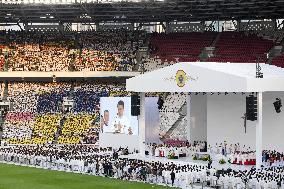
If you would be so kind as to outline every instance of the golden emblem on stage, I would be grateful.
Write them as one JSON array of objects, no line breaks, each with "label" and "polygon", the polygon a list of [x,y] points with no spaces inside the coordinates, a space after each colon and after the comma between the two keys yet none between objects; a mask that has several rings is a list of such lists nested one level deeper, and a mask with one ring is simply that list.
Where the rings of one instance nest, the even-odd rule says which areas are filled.
[{"label": "golden emblem on stage", "polygon": [[198,77],[193,77],[189,75],[188,76],[184,70],[178,70],[175,75],[176,76],[173,76],[169,77],[163,79],[166,81],[174,81],[177,85],[179,87],[184,87],[188,81],[197,81],[198,79]]},{"label": "golden emblem on stage", "polygon": [[186,74],[183,70],[178,70],[175,77],[176,82],[179,87],[184,87],[186,83],[187,79],[188,81]]}]

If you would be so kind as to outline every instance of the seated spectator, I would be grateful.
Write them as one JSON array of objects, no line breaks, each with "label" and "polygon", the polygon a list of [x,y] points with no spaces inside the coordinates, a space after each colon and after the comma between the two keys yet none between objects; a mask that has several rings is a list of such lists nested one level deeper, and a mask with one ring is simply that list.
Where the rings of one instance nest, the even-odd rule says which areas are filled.
[{"label": "seated spectator", "polygon": [[[67,82],[43,83],[11,82],[8,86],[8,95],[7,99],[13,104],[11,108],[6,115],[3,127],[3,139],[9,144],[37,144],[54,143],[56,142],[64,144],[92,143],[92,142],[96,143],[98,140],[100,120],[99,119],[98,113],[100,109],[100,96],[120,95],[124,96],[129,94],[124,92],[125,86],[114,85],[110,84],[105,84],[94,82],[85,83],[77,82],[72,84]],[[74,106],[69,112],[65,112],[63,108],[63,99],[65,96],[74,100]],[[0,88],[3,92],[4,85],[3,83]]]},{"label": "seated spectator", "polygon": [[[10,53],[7,59],[8,65],[8,71],[42,71],[46,72],[63,71],[133,71],[133,68],[136,64],[136,54],[139,46],[142,46],[145,38],[144,32],[140,31],[114,30],[116,31],[112,31],[96,32],[92,31],[79,33],[71,33],[67,35],[63,35],[55,32],[53,33],[25,32],[9,32],[2,34],[7,38],[9,38],[9,47],[8,49]],[[3,70],[3,66],[5,62],[1,54],[0,61],[0,70]]]},{"label": "seated spectator", "polygon": [[58,128],[60,119],[60,115],[53,114],[55,115],[48,115],[40,116],[36,117],[35,122],[33,129],[33,135],[32,140],[34,144],[43,144],[50,143],[50,145],[53,141]]},{"label": "seated spectator", "polygon": [[96,119],[96,115],[80,114],[76,115],[72,115],[68,116],[65,122],[61,131],[61,136],[59,136],[58,141],[59,144],[74,144],[83,143],[83,136],[86,136],[87,134],[90,130],[92,126],[93,120]]},{"label": "seated spectator", "polygon": [[3,71],[4,67],[5,61],[4,55],[0,55],[0,71]]}]

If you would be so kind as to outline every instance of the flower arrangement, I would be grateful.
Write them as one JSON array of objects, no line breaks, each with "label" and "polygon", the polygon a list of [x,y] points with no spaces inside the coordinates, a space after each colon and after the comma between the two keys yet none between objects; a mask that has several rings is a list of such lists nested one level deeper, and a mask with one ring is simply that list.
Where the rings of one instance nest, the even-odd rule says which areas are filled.
[{"label": "flower arrangement", "polygon": [[211,159],[210,155],[206,155],[200,158],[199,158],[195,155],[193,155],[193,160],[198,160],[205,161],[209,161]]},{"label": "flower arrangement", "polygon": [[223,165],[223,164],[227,163],[226,162],[223,158],[219,160],[219,164]]},{"label": "flower arrangement", "polygon": [[168,159],[174,159],[175,157],[175,153],[172,151],[170,151],[168,157]]},{"label": "flower arrangement", "polygon": [[210,155],[206,155],[200,159],[204,160],[202,161],[209,161],[211,159]]}]

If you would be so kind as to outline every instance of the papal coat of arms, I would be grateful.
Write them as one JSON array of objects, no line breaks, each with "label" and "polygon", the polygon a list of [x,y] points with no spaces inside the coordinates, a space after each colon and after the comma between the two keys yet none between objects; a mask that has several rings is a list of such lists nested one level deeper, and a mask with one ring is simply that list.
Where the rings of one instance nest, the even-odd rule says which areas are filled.
[{"label": "papal coat of arms", "polygon": [[179,87],[183,87],[186,83],[187,79],[186,73],[182,70],[178,70],[176,74],[176,82]]},{"label": "papal coat of arms", "polygon": [[178,87],[184,87],[188,81],[197,81],[198,79],[198,77],[193,77],[189,75],[188,76],[184,70],[178,70],[175,75],[176,76],[173,76],[169,77],[163,79],[166,81],[175,81],[175,83],[176,83]]}]

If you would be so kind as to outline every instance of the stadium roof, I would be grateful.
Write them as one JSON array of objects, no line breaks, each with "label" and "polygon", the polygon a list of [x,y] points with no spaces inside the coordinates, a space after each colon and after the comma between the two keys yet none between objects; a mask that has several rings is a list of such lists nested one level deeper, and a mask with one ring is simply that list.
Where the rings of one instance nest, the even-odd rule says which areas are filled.
[{"label": "stadium roof", "polygon": [[284,69],[272,65],[264,64],[260,64],[262,69],[261,70],[264,76],[263,78],[255,78],[256,72],[256,65],[253,63],[228,63],[196,62],[194,63],[179,63],[134,77],[126,80],[126,88],[128,91],[141,92],[255,92],[278,91],[284,91]]},{"label": "stadium roof", "polygon": [[85,23],[91,23],[99,21],[124,21],[131,22],[174,21],[203,21],[241,19],[279,19],[283,18],[284,12],[284,0],[175,0],[130,2],[123,2],[105,3],[101,2],[85,3],[63,4],[38,4],[34,3],[26,4],[25,3],[13,4],[0,3],[0,22],[4,23],[19,22],[49,23],[51,22],[74,23],[78,22]]}]

